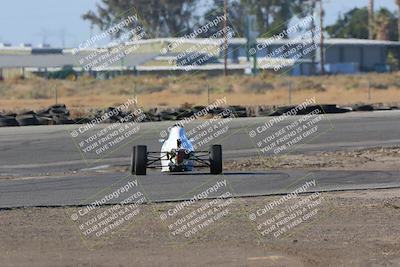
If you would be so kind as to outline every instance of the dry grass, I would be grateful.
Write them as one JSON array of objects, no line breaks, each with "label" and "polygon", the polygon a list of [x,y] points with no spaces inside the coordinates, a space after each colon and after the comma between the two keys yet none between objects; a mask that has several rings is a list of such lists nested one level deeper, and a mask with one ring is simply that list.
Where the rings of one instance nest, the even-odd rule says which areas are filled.
[{"label": "dry grass", "polygon": [[134,90],[142,106],[146,107],[155,106],[179,106],[187,103],[201,105],[207,104],[207,86],[210,90],[212,100],[226,95],[229,104],[256,105],[288,105],[288,84],[291,83],[292,93],[292,103],[299,103],[310,97],[315,97],[319,103],[336,103],[342,105],[346,105],[363,102],[368,103],[368,83],[370,79],[372,90],[372,103],[400,103],[400,73],[384,74],[374,74],[351,76],[291,77],[264,73],[256,78],[242,75],[220,76],[210,77],[203,74],[172,77],[160,77],[147,75],[139,76],[124,76],[111,80],[102,81],[86,77],[82,78],[77,81],[45,80],[38,78],[23,80],[15,79],[0,82],[0,110],[39,109],[55,103],[55,87],[58,92],[58,102],[64,103],[71,108],[89,108],[106,107],[122,103],[134,95]]}]

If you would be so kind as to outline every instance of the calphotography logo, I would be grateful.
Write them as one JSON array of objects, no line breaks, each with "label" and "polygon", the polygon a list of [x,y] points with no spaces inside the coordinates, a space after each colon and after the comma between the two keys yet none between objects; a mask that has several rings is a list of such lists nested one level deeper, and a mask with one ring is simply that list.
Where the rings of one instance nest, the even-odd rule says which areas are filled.
[{"label": "calphotography logo", "polygon": [[[137,13],[133,15],[131,10],[126,17],[117,22],[113,25],[109,27],[104,31],[95,35],[86,41],[79,44],[77,48],[72,49],[72,53],[76,58],[85,71],[99,71],[110,70],[123,61],[125,57],[136,53],[140,47],[140,41],[149,37],[148,36]],[[104,42],[108,42],[108,44],[104,46]],[[105,47],[100,47],[102,45]]]},{"label": "calphotography logo", "polygon": [[73,223],[77,228],[78,232],[86,242],[90,246],[100,242],[103,242],[122,229],[128,226],[140,217],[141,211],[141,207],[147,200],[143,192],[139,188],[138,180],[132,180],[126,181],[124,178],[118,188],[103,195],[93,200],[88,199],[85,203],[89,203],[78,208],[72,209],[68,212]]},{"label": "calphotography logo", "polygon": [[318,136],[332,130],[333,128],[332,124],[326,124],[321,122],[325,121],[329,121],[325,116],[325,112],[322,106],[319,106],[316,101],[315,96],[292,108],[287,108],[282,110],[280,115],[269,120],[263,124],[256,127],[248,132],[249,137],[253,140],[259,150],[260,155],[265,154],[280,155],[278,154],[290,152],[297,147]]},{"label": "calphotography logo", "polygon": [[[304,224],[310,222],[313,218],[317,216],[321,209],[324,198],[319,192],[313,192],[316,185],[315,177],[314,179],[305,182],[305,183],[289,193],[280,197],[277,197],[272,201],[266,204],[262,207],[249,214],[249,220],[256,224],[256,227],[262,237],[269,238],[278,238],[290,234],[291,230],[297,228]],[[300,195],[308,192],[311,192],[306,195]]]},{"label": "calphotography logo", "polygon": [[160,219],[166,226],[170,234],[172,239],[183,238],[187,240],[194,238],[211,230],[224,220],[224,219],[230,212],[231,208],[235,203],[232,192],[230,192],[227,180],[217,180],[217,181],[203,186],[204,189],[197,192],[188,199],[168,208],[168,210],[160,214]]},{"label": "calphotography logo", "polygon": [[[70,131],[70,135],[85,161],[90,158],[100,159],[132,142],[139,134],[141,123],[146,119],[146,115],[142,109],[137,107],[137,99],[130,98],[125,103],[114,108],[110,108],[98,117],[89,119],[87,123],[77,125],[74,130]],[[103,124],[111,121],[116,121],[105,127],[102,127]]]}]

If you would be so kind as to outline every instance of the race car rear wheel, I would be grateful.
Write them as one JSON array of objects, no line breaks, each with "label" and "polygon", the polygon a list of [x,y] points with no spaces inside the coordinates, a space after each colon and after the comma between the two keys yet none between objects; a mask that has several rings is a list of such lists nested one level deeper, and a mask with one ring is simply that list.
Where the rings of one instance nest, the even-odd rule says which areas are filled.
[{"label": "race car rear wheel", "polygon": [[210,163],[210,170],[211,174],[221,174],[222,172],[222,146],[220,145],[213,145],[210,149],[210,159],[209,157]]},{"label": "race car rear wheel", "polygon": [[147,167],[147,146],[138,145],[140,146],[135,146],[133,147],[131,163],[131,170],[132,174],[141,175],[146,175]]},{"label": "race car rear wheel", "polygon": [[136,158],[135,156],[136,146],[133,146],[132,152],[131,155],[131,162],[130,166],[131,174],[134,175],[135,173],[135,158]]}]

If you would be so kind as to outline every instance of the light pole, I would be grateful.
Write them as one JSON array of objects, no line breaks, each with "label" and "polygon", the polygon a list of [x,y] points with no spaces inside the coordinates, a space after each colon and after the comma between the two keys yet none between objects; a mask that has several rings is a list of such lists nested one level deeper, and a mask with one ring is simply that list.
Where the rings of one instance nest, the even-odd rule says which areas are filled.
[{"label": "light pole", "polygon": [[373,28],[374,20],[374,0],[369,0],[368,9],[368,23],[369,39],[372,40],[374,36]]},{"label": "light pole", "polygon": [[228,74],[227,64],[228,54],[228,37],[227,26],[228,8],[227,0],[224,0],[224,31],[223,29],[224,35],[224,75],[227,76]]},{"label": "light pole", "polygon": [[[315,48],[315,38],[314,34],[315,26],[314,14],[315,8],[315,0],[311,0],[311,10],[312,14],[311,29],[311,34],[312,44]],[[316,65],[315,63],[316,59],[316,55],[315,51],[312,51],[311,59],[312,61],[312,66],[311,70],[313,76],[314,75],[316,74]]]},{"label": "light pole", "polygon": [[323,22],[324,12],[322,0],[319,0],[320,6],[320,44],[320,57],[321,71],[321,75],[323,75],[325,74],[325,70],[324,66],[325,62],[324,55],[324,34],[323,36],[324,28],[324,20]]}]

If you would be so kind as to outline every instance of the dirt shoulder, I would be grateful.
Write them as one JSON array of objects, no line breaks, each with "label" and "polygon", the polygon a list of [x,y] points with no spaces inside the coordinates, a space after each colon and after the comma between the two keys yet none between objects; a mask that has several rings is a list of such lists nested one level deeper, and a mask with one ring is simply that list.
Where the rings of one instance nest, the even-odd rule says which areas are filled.
[{"label": "dirt shoulder", "polygon": [[[124,103],[135,95],[139,97],[139,104],[145,108],[154,107],[178,107],[185,104],[204,105],[208,103],[208,87],[211,94],[211,100],[227,96],[228,105],[276,105],[280,106],[288,104],[288,82],[290,82],[292,91],[291,96],[291,104],[302,103],[306,99],[315,97],[320,104],[330,104],[349,105],[359,103],[383,103],[387,104],[400,102],[400,86],[399,82],[400,72],[395,73],[356,75],[340,75],[309,77],[289,77],[267,73],[254,77],[243,75],[218,76],[196,75],[168,76],[145,75],[137,76],[121,76],[111,80],[98,80],[84,76],[76,81],[60,80],[46,80],[37,77],[23,80],[15,79],[0,81],[0,108],[9,111],[39,109],[46,108],[55,103],[55,89],[57,89],[58,103],[64,103],[75,113],[83,112],[87,109],[100,108],[106,108]],[[369,99],[369,84],[372,91],[372,99]]]},{"label": "dirt shoulder", "polygon": [[[309,217],[279,236],[274,233],[263,235],[258,228],[258,222],[250,220],[249,214],[259,211],[269,203],[280,199],[280,196],[236,199],[234,205],[229,206],[229,211],[221,221],[189,238],[172,236],[167,226],[159,219],[161,214],[172,207],[176,207],[176,203],[140,205],[141,216],[129,222],[127,226],[117,230],[115,234],[107,237],[102,237],[96,241],[83,237],[71,221],[70,214],[71,208],[32,208],[0,211],[0,266],[7,266],[398,266],[400,262],[400,228],[398,224],[400,220],[400,189],[323,193],[315,215]],[[271,214],[277,214],[293,206],[293,202],[286,202],[274,208]],[[200,201],[187,208],[188,212],[205,205],[207,201]],[[296,202],[306,199],[309,195],[302,195]]]},{"label": "dirt shoulder", "polygon": [[227,170],[247,170],[284,169],[314,169],[337,170],[400,170],[400,147],[387,147],[385,148],[376,148],[360,149],[343,151],[293,154],[289,154],[265,157],[254,157],[246,159],[234,160],[227,160],[224,166]]},{"label": "dirt shoulder", "polygon": [[[237,159],[228,159],[224,161],[223,167],[225,171],[249,171],[247,170],[257,171],[291,169],[324,170],[364,170],[379,171],[391,170],[393,171],[400,170],[400,147],[386,147],[344,150],[340,151],[293,154],[288,154],[273,156],[262,156]],[[97,170],[99,172],[129,172],[129,166],[120,166],[112,166]]]}]

